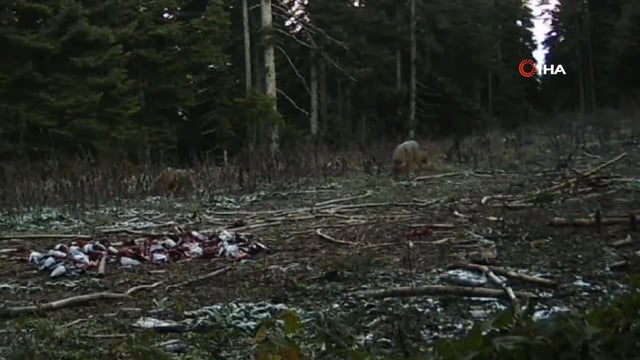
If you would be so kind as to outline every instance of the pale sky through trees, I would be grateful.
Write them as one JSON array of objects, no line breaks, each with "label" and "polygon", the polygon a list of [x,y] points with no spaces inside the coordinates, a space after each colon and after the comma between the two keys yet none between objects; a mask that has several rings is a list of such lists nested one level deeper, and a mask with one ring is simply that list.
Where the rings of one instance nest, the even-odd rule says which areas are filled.
[{"label": "pale sky through trees", "polygon": [[550,20],[548,15],[543,15],[544,10],[551,10],[557,4],[557,0],[549,0],[543,5],[539,5],[543,1],[537,0],[529,0],[529,4],[533,10],[533,15],[534,17],[533,22],[534,26],[533,30],[534,38],[537,44],[537,48],[533,53],[535,59],[537,64],[544,64],[545,60],[545,54],[548,52],[543,47],[542,43],[550,29]]},{"label": "pale sky through trees", "polygon": [[[553,9],[558,0],[528,0],[529,5],[533,11],[533,29],[534,39],[537,43],[537,47],[533,54],[537,64],[544,64],[547,51],[543,47],[542,43],[550,29],[550,20],[548,15],[543,12]],[[293,6],[291,10],[296,16],[304,16],[306,21],[307,19],[303,9],[308,2],[308,0],[288,0],[284,2],[286,3],[294,2]],[[295,23],[296,19],[293,17],[286,21],[287,27]],[[360,6],[358,0],[353,0],[354,6]],[[294,31],[299,31],[302,26],[297,25]]]}]

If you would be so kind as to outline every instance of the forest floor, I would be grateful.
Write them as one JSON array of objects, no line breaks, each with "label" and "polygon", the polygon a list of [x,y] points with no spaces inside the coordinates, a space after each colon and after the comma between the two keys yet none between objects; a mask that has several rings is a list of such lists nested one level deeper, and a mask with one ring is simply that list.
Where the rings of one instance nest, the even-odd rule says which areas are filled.
[{"label": "forest floor", "polygon": [[[129,352],[128,358],[159,358],[155,351],[182,352],[186,358],[205,358],[203,353],[218,354],[219,358],[237,358],[250,352],[261,311],[273,315],[285,307],[274,308],[272,304],[291,306],[304,319],[309,314],[326,314],[315,318],[315,327],[304,321],[302,327],[316,329],[311,337],[327,346],[313,350],[318,358],[341,358],[354,348],[380,354],[401,352],[403,346],[424,347],[432,340],[461,335],[473,324],[510,305],[508,301],[440,294],[410,297],[378,299],[368,295],[352,296],[354,291],[452,284],[444,276],[452,264],[482,263],[558,282],[554,287],[507,275],[509,287],[543,296],[536,305],[537,317],[545,311],[593,308],[628,290],[624,260],[640,249],[637,230],[629,214],[640,214],[640,145],[632,143],[577,155],[574,169],[553,170],[552,161],[493,172],[476,172],[463,169],[432,173],[420,181],[394,182],[386,176],[373,177],[357,176],[325,180],[304,189],[257,193],[249,196],[184,201],[161,199],[84,211],[81,215],[47,208],[19,218],[6,218],[0,226],[4,234],[87,234],[95,238],[119,241],[142,236],[128,232],[100,233],[108,225],[133,229],[132,221],[156,223],[136,231],[154,233],[171,232],[174,224],[195,230],[227,228],[243,223],[242,231],[254,234],[271,252],[242,262],[225,259],[199,259],[157,267],[122,268],[108,265],[104,277],[90,273],[71,278],[52,279],[32,264],[16,259],[16,248],[45,252],[63,239],[21,239],[16,235],[0,241],[0,313],[11,307],[44,303],[93,292],[124,292],[137,285],[163,283],[119,299],[100,299],[36,314],[28,311],[18,318],[0,320],[0,357],[14,358],[16,352],[59,354],[51,358],[75,358],[87,352],[104,352],[118,358]],[[581,223],[573,226],[550,223],[557,217]],[[433,236],[411,237],[429,227]],[[137,325],[155,326],[157,331],[142,331]],[[221,268],[227,270],[205,278],[198,278]],[[150,318],[169,322],[153,325]],[[597,209],[601,216],[599,227],[594,213]],[[208,312],[192,313],[207,306]]]}]

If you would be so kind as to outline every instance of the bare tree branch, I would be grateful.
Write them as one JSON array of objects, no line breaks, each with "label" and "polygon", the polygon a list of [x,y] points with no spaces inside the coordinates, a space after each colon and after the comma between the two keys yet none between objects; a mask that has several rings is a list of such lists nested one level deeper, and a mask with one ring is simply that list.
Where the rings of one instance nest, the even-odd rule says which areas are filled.
[{"label": "bare tree branch", "polygon": [[294,35],[289,33],[284,30],[277,28],[274,29],[279,33],[284,35],[291,39],[292,39],[301,45],[309,48],[314,49],[318,47],[311,45],[313,44],[306,43],[294,36]]},{"label": "bare tree branch", "polygon": [[308,94],[310,95],[310,89],[307,83],[305,78],[300,73],[284,49],[280,46],[276,46],[277,49],[282,53],[293,70],[295,74],[301,81],[303,86]]},{"label": "bare tree branch", "polygon": [[349,72],[345,69],[335,61],[329,57],[324,54],[322,54],[322,58],[332,65],[335,68],[341,72],[350,80],[357,83],[357,79],[348,73]]},{"label": "bare tree branch", "polygon": [[290,97],[283,91],[279,89],[277,89],[277,93],[281,95],[287,100],[291,103],[292,106],[301,112],[308,116],[310,115],[308,111],[304,110],[303,108],[296,104],[294,100]]}]

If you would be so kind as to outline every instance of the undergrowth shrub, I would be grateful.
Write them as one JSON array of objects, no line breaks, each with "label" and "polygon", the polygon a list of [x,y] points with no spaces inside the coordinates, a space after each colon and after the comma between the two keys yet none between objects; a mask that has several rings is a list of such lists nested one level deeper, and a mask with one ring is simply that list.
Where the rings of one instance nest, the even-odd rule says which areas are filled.
[{"label": "undergrowth shrub", "polygon": [[[443,339],[436,342],[428,351],[421,353],[413,349],[419,348],[418,336],[395,338],[393,347],[407,359],[462,360],[517,359],[545,360],[552,359],[578,360],[635,359],[640,349],[640,293],[635,285],[630,294],[613,301],[608,307],[595,309],[584,314],[562,313],[540,321],[527,320],[514,325],[511,310],[507,310],[482,323],[476,324],[463,338],[456,340]],[[289,360],[310,359],[304,353],[300,345],[290,340],[301,328],[299,320],[294,314],[289,313],[282,317],[284,327],[278,328],[274,319],[267,320],[261,326],[256,337],[256,358]],[[393,359],[398,357],[374,356],[359,348],[358,344],[349,344],[351,350],[346,353],[342,351],[335,358],[347,358],[351,360],[370,359]],[[411,339],[414,344],[406,344],[407,339]]]},{"label": "undergrowth shrub", "polygon": [[[376,359],[410,359],[455,360],[521,359],[542,360],[555,359],[576,360],[635,359],[640,350],[640,295],[636,284],[631,293],[613,301],[608,307],[595,309],[584,314],[566,313],[538,321],[528,320],[515,325],[509,309],[484,322],[476,324],[464,337],[456,340],[441,339],[427,348],[410,318],[399,322],[403,335],[391,337],[393,343],[388,346],[389,354],[371,353],[362,346],[349,323],[341,323],[339,319],[322,318],[317,322],[304,323],[296,312],[290,310],[262,322],[248,342],[246,333],[231,333],[222,329],[214,328],[181,336],[187,346],[185,353],[171,356],[156,345],[163,340],[163,335],[149,331],[131,334],[108,340],[94,338],[86,328],[79,332],[44,319],[18,320],[12,324],[12,330],[4,330],[0,337],[0,356],[9,360],[38,359],[134,359],[140,360],[173,359],[218,359],[224,347],[243,347],[243,352],[252,352],[256,360],[346,359],[353,360]],[[315,334],[311,337],[316,344],[304,342],[302,332]],[[309,347],[315,348],[315,358],[310,355]]]}]

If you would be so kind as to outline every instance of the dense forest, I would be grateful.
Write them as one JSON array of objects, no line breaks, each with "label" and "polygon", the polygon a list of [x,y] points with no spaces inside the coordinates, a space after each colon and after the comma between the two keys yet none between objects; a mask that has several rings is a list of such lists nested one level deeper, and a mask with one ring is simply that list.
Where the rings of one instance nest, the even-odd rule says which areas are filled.
[{"label": "dense forest", "polygon": [[0,24],[0,159],[42,159],[52,154],[137,159],[146,154],[166,154],[185,162],[227,150],[231,155],[264,148],[276,154],[298,144],[312,142],[334,148],[365,145],[369,142],[429,136],[462,136],[489,126],[515,127],[532,119],[532,113],[581,111],[584,115],[603,107],[634,106],[640,95],[640,69],[633,65],[640,56],[640,2],[632,0],[562,0],[551,13],[551,30],[544,44],[548,47],[547,63],[563,65],[568,75],[525,79],[516,70],[521,59],[533,58],[532,11],[526,0],[417,0],[315,1],[289,0],[101,0],[18,0],[1,2]]}]

